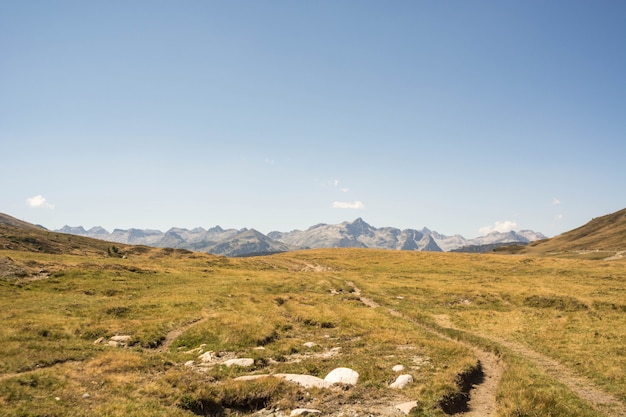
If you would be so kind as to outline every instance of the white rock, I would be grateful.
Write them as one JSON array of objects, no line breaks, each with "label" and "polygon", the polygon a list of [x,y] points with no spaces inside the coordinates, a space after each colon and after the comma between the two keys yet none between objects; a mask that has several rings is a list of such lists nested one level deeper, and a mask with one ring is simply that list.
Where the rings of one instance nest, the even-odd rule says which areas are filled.
[{"label": "white rock", "polygon": [[247,381],[254,380],[262,378],[264,378],[272,376],[277,376],[275,375],[265,374],[261,374],[259,375],[246,375],[234,378],[234,380],[239,381]]},{"label": "white rock", "polygon": [[185,368],[186,367],[192,367],[194,365],[194,361],[192,360],[190,360],[184,363]]},{"label": "white rock", "polygon": [[96,344],[99,344],[103,342],[104,341],[104,337],[101,337],[97,339],[92,343]]},{"label": "white rock", "polygon": [[404,374],[397,377],[397,379],[388,387],[395,389],[401,389],[413,382],[413,378],[412,376],[407,374]]},{"label": "white rock", "polygon": [[302,408],[299,408],[292,410],[290,414],[290,417],[300,416],[315,415],[321,414],[321,410],[311,409]]},{"label": "white rock", "polygon": [[396,405],[395,408],[402,412],[403,413],[408,415],[413,408],[417,407],[417,401],[410,401],[412,402],[407,402]]},{"label": "white rock", "polygon": [[236,359],[230,359],[223,362],[224,365],[228,367],[235,366],[245,367],[249,367],[253,365],[255,361],[251,358],[238,358]]},{"label": "white rock", "polygon": [[396,365],[391,369],[395,372],[400,372],[404,370],[406,368],[403,365],[399,364],[397,365]]},{"label": "white rock", "polygon": [[312,348],[317,345],[316,343],[312,342],[307,342],[303,344],[304,346],[308,348]]},{"label": "white rock", "polygon": [[82,396],[83,399],[87,399],[90,398],[90,394],[86,393],[85,392]]},{"label": "white rock", "polygon": [[208,351],[198,356],[198,358],[201,362],[206,363],[210,362],[214,360],[215,355],[213,351]]},{"label": "white rock", "polygon": [[282,378],[288,381],[296,383],[306,388],[327,388],[333,384],[329,382],[317,377],[309,375],[295,374],[275,374],[274,376]]},{"label": "white rock", "polygon": [[112,347],[116,347],[120,346],[120,343],[112,340],[109,340],[107,343],[107,345]]},{"label": "white rock", "polygon": [[111,336],[110,340],[121,343],[125,343],[129,342],[132,338],[132,336],[128,335],[117,335],[112,337]]},{"label": "white rock", "polygon": [[323,380],[332,384],[338,383],[350,385],[356,385],[359,377],[359,373],[349,368],[345,368],[337,368],[331,371]]},{"label": "white rock", "polygon": [[328,388],[332,387],[332,383],[320,378],[314,376],[301,374],[287,374],[279,373],[277,374],[249,375],[235,378],[235,380],[246,381],[255,380],[261,378],[270,377],[281,378],[287,381],[295,383],[305,388]]}]

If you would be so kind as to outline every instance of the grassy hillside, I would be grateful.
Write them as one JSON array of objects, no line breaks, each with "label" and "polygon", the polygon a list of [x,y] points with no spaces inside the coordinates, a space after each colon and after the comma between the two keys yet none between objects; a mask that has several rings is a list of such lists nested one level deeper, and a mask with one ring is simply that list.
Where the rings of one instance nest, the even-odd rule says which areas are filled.
[{"label": "grassy hillside", "polygon": [[[250,414],[263,407],[286,412],[299,407],[317,408],[327,415],[394,415],[394,404],[417,400],[413,415],[443,416],[463,394],[465,377],[482,368],[476,360],[487,352],[495,353],[506,366],[494,393],[498,416],[620,416],[626,400],[626,274],[625,261],[594,261],[513,256],[422,253],[352,249],[311,250],[257,258],[231,259],[176,250],[121,246],[112,251],[110,243],[34,230],[25,231],[4,225],[0,234],[0,293],[0,416],[156,416]],[[336,367],[350,367],[361,374],[357,386],[340,389],[306,388],[273,378],[239,382],[236,377],[253,374],[297,373],[322,377]],[[213,350],[216,358],[253,358],[252,367],[200,366],[199,353]],[[415,381],[402,391],[388,388],[397,375],[391,368],[400,363]],[[569,374],[581,379],[587,388],[608,396],[602,401],[579,394]],[[568,372],[557,373],[538,358],[552,359]],[[112,342],[114,336],[129,336],[122,342]]]},{"label": "grassy hillside", "polygon": [[43,253],[56,254],[92,255],[99,256],[105,255],[114,257],[120,256],[119,251],[130,246],[121,245],[90,238],[48,231],[44,228],[21,221],[5,214],[0,213],[0,249],[6,250],[27,251]]},{"label": "grassy hillside", "polygon": [[[626,251],[626,208],[615,213],[595,218],[586,224],[580,227],[550,239],[538,242],[531,243],[523,252],[533,254],[555,254],[571,252],[592,251],[604,252],[606,257],[621,251]],[[601,258],[603,254],[596,255]]]}]

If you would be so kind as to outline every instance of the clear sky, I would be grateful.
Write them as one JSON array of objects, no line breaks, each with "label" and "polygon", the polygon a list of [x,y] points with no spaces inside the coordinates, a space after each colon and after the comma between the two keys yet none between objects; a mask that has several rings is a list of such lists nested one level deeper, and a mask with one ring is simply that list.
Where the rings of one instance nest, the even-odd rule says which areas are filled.
[{"label": "clear sky", "polygon": [[0,212],[53,229],[64,225],[113,228],[252,227],[262,231],[304,229],[318,223],[336,223],[361,217],[375,227],[430,228],[444,234],[461,234],[470,239],[494,229],[531,229],[552,236],[574,228],[594,218],[626,207],[626,2],[621,0],[427,1],[255,1],[34,1],[4,1],[0,1]]}]

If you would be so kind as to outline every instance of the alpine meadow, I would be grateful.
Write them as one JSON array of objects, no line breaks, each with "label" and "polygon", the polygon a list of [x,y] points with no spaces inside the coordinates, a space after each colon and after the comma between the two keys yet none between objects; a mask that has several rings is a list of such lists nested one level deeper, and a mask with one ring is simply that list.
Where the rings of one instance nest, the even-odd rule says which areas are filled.
[{"label": "alpine meadow", "polygon": [[[118,244],[54,232],[2,215],[0,223],[0,319],[0,416],[273,416],[314,415],[343,416],[553,416],[626,416],[626,263],[624,255],[624,209],[561,236],[522,247],[500,248],[489,254],[444,253],[348,248],[300,250],[266,256],[230,258],[185,250]],[[332,381],[337,370],[350,376]],[[582,248],[571,243],[584,238]],[[592,241],[594,232],[602,238]]]}]

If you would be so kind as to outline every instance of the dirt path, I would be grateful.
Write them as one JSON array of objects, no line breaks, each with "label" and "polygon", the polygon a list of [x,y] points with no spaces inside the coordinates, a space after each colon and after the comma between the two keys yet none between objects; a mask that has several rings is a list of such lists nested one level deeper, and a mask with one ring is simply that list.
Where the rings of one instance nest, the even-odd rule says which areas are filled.
[{"label": "dirt path", "polygon": [[[410,321],[436,336],[455,343],[461,344],[471,349],[474,353],[477,359],[483,374],[480,383],[473,385],[469,392],[468,411],[455,413],[454,416],[473,417],[492,417],[496,416],[496,394],[498,386],[504,370],[504,365],[499,357],[494,354],[467,343],[454,339],[443,333],[408,318],[396,310],[389,309],[390,314]],[[359,297],[360,301],[364,304],[372,308],[381,307],[378,303],[372,299],[363,296],[360,289],[355,286],[353,282],[346,282],[346,284],[352,287],[355,295]]]},{"label": "dirt path", "polygon": [[455,413],[454,416],[475,417],[491,417],[496,416],[496,410],[497,406],[496,397],[497,390],[505,368],[504,364],[499,356],[470,344],[465,342],[454,339],[444,333],[423,324],[407,318],[393,309],[392,314],[397,316],[406,318],[427,331],[439,337],[449,341],[463,345],[471,349],[481,365],[483,376],[482,381],[472,387],[469,393],[468,411]]},{"label": "dirt path", "polygon": [[[626,405],[617,399],[612,395],[604,391],[587,379],[577,375],[564,365],[555,360],[522,345],[485,334],[479,333],[473,333],[480,337],[490,340],[503,346],[509,349],[516,354],[531,362],[542,369],[553,378],[566,386],[581,398],[589,403],[597,409],[608,416],[615,417],[626,417]],[[448,315],[439,315],[434,317],[436,321],[440,326],[448,328],[456,328],[452,323]]]},{"label": "dirt path", "polygon": [[525,358],[541,368],[549,375],[565,385],[581,398],[589,402],[597,409],[609,416],[614,417],[626,417],[626,405],[619,401],[612,395],[604,391],[587,379],[577,375],[564,365],[549,357],[518,344],[494,338],[492,340],[506,347],[515,353]]},{"label": "dirt path", "polygon": [[187,323],[183,326],[172,330],[168,332],[163,342],[160,346],[155,349],[158,352],[166,352],[171,346],[177,338],[181,336],[184,332],[193,326],[205,321],[208,319],[208,313],[204,310],[202,310],[202,317],[191,321]]}]

